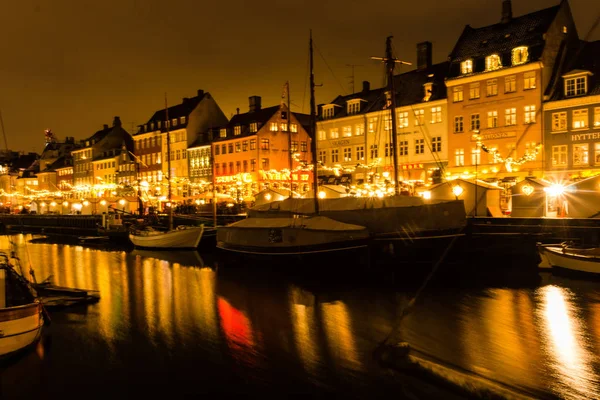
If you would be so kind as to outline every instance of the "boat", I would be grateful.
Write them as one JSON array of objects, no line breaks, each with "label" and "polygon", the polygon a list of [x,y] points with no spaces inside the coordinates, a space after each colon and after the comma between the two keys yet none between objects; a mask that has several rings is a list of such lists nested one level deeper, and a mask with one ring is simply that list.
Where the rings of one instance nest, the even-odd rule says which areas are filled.
[{"label": "boat", "polygon": [[0,359],[6,358],[31,346],[40,338],[44,323],[43,308],[30,284],[15,270],[9,261],[9,257],[4,253],[0,253]]},{"label": "boat", "polygon": [[[170,172],[167,177],[168,185],[168,199],[169,203],[168,216],[168,230],[164,231],[155,229],[150,226],[132,226],[129,234],[129,238],[135,247],[159,249],[195,249],[199,246],[204,230],[204,225],[196,226],[185,226],[181,225],[174,229],[173,226],[173,213],[172,198],[171,177]],[[167,154],[171,154],[170,142],[169,116],[166,97],[165,94],[165,110],[167,134],[166,136],[167,148]],[[171,171],[171,157],[167,157],[168,165],[168,171]]]},{"label": "boat", "polygon": [[553,271],[560,272],[566,272],[574,274],[579,274],[592,275],[600,277],[600,247],[580,248],[576,247],[572,247],[564,243],[560,245],[546,245],[538,244],[538,250],[542,259],[547,261]]},{"label": "boat", "polygon": [[[304,258],[309,255],[332,253],[348,255],[350,250],[367,250],[370,235],[367,229],[363,226],[341,222],[319,215],[319,199],[313,194],[312,202],[314,209],[314,214],[310,216],[293,216],[278,218],[263,218],[257,217],[245,219],[226,226],[217,228],[217,248],[225,252],[269,258],[275,257],[284,258],[291,260],[299,256]],[[309,42],[310,53],[310,80],[311,96],[310,127],[313,174],[313,187],[318,188],[317,170],[316,129],[312,40],[312,33]],[[286,91],[288,95],[288,113],[289,111],[289,89],[286,83]],[[294,169],[290,156],[290,169]]]},{"label": "boat", "polygon": [[179,226],[166,232],[157,230],[151,227],[137,228],[132,228],[129,238],[135,247],[159,249],[195,249],[199,246],[204,230],[204,225],[196,227],[194,226]]}]

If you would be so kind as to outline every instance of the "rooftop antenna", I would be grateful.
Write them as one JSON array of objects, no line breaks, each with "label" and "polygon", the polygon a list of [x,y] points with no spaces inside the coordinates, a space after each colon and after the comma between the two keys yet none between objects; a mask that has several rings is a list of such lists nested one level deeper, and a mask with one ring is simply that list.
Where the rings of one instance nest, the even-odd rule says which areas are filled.
[{"label": "rooftop antenna", "polygon": [[348,78],[350,79],[349,85],[350,84],[351,89],[351,93],[355,93],[355,67],[361,67],[364,65],[354,64],[346,64],[346,66],[351,68],[351,74]]},{"label": "rooftop antenna", "polygon": [[396,96],[394,84],[394,69],[397,64],[412,65],[411,63],[399,60],[392,55],[392,40],[393,36],[388,36],[386,40],[386,57],[371,57],[371,59],[384,62],[386,66],[387,78],[387,84],[390,98],[389,105],[392,127],[392,144],[393,160],[394,164],[393,168],[394,178],[394,194],[399,195],[398,167],[397,136],[397,130],[395,110],[396,106]]}]

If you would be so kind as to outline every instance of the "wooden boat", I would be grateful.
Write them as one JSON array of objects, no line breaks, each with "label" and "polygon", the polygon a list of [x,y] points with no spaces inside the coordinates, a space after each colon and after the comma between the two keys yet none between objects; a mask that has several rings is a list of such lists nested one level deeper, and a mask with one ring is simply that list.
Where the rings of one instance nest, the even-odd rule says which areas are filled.
[{"label": "wooden boat", "polygon": [[538,245],[538,250],[542,259],[547,261],[553,270],[567,272],[600,276],[600,248],[581,248],[571,247],[565,244],[560,245]]},{"label": "wooden boat", "polygon": [[194,249],[198,247],[204,231],[204,225],[198,227],[180,226],[176,229],[164,232],[148,228],[142,230],[138,229],[133,230],[129,236],[132,243],[137,247],[143,248],[166,249]]},{"label": "wooden boat", "polygon": [[296,256],[337,252],[346,252],[350,250],[363,249],[367,248],[370,235],[366,227],[339,222],[326,217],[318,216],[314,217],[286,218],[248,218],[218,229],[217,236],[217,248],[231,252],[267,256]]},{"label": "wooden boat", "polygon": [[37,298],[28,282],[13,269],[6,254],[0,254],[0,359],[9,356],[34,344],[40,337],[44,321],[42,305]]}]

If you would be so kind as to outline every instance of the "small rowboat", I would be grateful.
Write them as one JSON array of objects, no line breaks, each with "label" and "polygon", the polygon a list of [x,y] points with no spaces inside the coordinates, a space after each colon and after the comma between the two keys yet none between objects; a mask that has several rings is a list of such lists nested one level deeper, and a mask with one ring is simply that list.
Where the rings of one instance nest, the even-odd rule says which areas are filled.
[{"label": "small rowboat", "polygon": [[538,245],[538,250],[542,259],[546,260],[553,270],[561,272],[567,272],[579,274],[593,275],[600,276],[600,248],[581,248],[571,247],[564,244],[555,246],[545,245]]}]

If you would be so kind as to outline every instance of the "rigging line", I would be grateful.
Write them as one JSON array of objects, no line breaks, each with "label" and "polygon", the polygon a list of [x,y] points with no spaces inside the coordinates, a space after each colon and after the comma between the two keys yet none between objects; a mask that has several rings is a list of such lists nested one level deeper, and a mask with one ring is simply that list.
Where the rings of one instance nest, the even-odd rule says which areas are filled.
[{"label": "rigging line", "polygon": [[316,49],[318,53],[321,57],[325,64],[328,68],[332,75],[335,80],[341,88],[344,95],[347,95],[347,91],[340,82],[330,66],[329,65],[317,46],[313,44],[314,48]]},{"label": "rigging line", "polygon": [[[302,113],[304,113],[305,102],[307,89],[308,87],[308,83],[307,83],[310,73],[309,68],[310,70],[309,64],[310,58],[310,54],[308,54],[307,59],[306,66],[306,70],[305,77],[303,94],[302,105]],[[310,53],[310,50],[308,50],[308,53]]]}]

